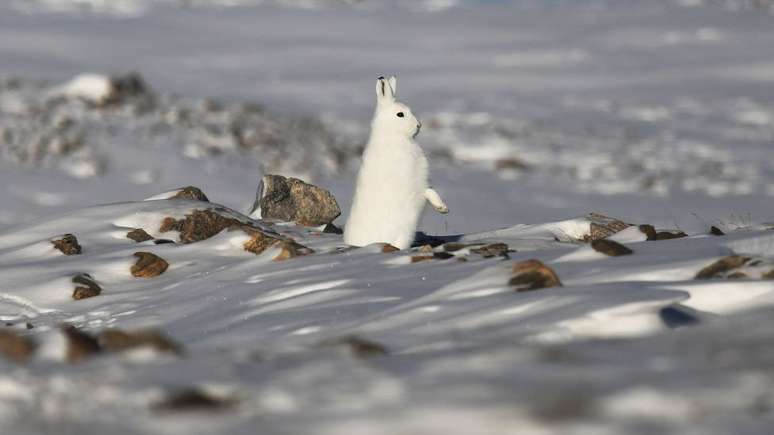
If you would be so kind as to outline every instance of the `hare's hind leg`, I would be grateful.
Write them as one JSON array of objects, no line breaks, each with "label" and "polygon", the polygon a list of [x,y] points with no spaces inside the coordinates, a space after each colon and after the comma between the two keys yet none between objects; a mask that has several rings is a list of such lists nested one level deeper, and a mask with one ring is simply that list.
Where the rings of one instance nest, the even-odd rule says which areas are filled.
[{"label": "hare's hind leg", "polygon": [[440,196],[435,190],[431,188],[427,188],[424,193],[425,198],[438,213],[445,214],[449,212],[448,207],[443,201]]}]

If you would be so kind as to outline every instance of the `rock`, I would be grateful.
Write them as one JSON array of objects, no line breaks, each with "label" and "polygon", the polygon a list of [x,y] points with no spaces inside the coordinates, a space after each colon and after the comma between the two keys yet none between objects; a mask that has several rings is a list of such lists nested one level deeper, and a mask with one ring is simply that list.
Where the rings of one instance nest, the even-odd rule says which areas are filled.
[{"label": "rock", "polygon": [[521,159],[517,157],[510,157],[496,160],[494,164],[495,170],[500,171],[506,170],[515,171],[525,171],[531,169],[531,166]]},{"label": "rock", "polygon": [[187,186],[182,188],[176,193],[168,199],[181,199],[196,200],[205,202],[209,202],[209,200],[205,194],[198,187],[192,186]]},{"label": "rock", "polygon": [[134,229],[126,234],[127,238],[139,243],[153,239],[154,238],[142,229]]},{"label": "rock", "polygon": [[0,330],[0,354],[6,358],[18,363],[22,363],[28,360],[32,355],[36,348],[34,341],[28,337],[20,335],[12,331],[4,330]]},{"label": "rock", "polygon": [[435,258],[431,255],[418,255],[416,256],[411,256],[411,260],[410,261],[412,264],[415,263],[432,260]]},{"label": "rock", "polygon": [[716,236],[721,236],[725,235],[725,233],[717,227],[715,226],[711,226],[710,230],[710,234]]},{"label": "rock", "polygon": [[384,243],[381,249],[382,254],[383,253],[389,253],[399,251],[400,249],[390,244]]},{"label": "rock", "polygon": [[771,270],[763,274],[762,275],[762,279],[774,279],[774,269]]},{"label": "rock", "polygon": [[432,246],[428,244],[426,245],[420,246],[417,250],[418,252],[427,254],[431,254],[433,251],[433,246]]},{"label": "rock", "polygon": [[512,267],[513,275],[508,284],[515,287],[518,292],[535,290],[545,288],[563,286],[555,272],[539,260],[533,259],[515,263]]},{"label": "rock", "polygon": [[135,252],[133,255],[138,258],[137,262],[131,266],[130,270],[131,274],[135,277],[149,278],[158,276],[165,272],[169,266],[168,262],[153,253],[147,252]]},{"label": "rock", "polygon": [[681,231],[674,231],[676,232],[668,231],[661,231],[656,234],[655,240],[668,240],[687,237],[687,234]]},{"label": "rock", "polygon": [[220,411],[232,407],[235,403],[235,399],[217,397],[198,388],[191,387],[168,394],[168,396],[151,406],[155,411],[173,412],[212,411]]},{"label": "rock", "polygon": [[287,241],[280,241],[274,246],[279,245],[280,253],[273,258],[273,261],[282,261],[301,256],[308,255],[314,252],[313,250],[288,239]]},{"label": "rock", "polygon": [[95,355],[101,353],[101,348],[97,340],[90,335],[77,329],[73,326],[68,326],[61,328],[64,334],[67,342],[66,360],[71,363],[77,363],[84,359]]},{"label": "rock", "polygon": [[76,237],[72,234],[64,234],[61,239],[52,240],[51,242],[55,248],[59,250],[65,255],[77,255],[82,253],[82,249],[78,242]]},{"label": "rock", "polygon": [[97,337],[98,342],[102,349],[112,352],[119,352],[144,347],[148,347],[160,352],[178,354],[182,354],[182,347],[158,331],[152,330],[129,332],[118,329],[108,329],[101,332]]},{"label": "rock", "polygon": [[618,256],[629,255],[633,253],[633,251],[627,247],[617,242],[611,240],[603,239],[598,240],[591,241],[591,247],[596,251],[604,254],[610,256]]},{"label": "rock", "polygon": [[445,252],[455,252],[470,246],[463,243],[452,242],[448,242],[450,243],[445,243],[441,246]]},{"label": "rock", "polygon": [[319,344],[320,347],[346,347],[356,358],[365,359],[375,357],[388,355],[388,351],[386,347],[379,343],[354,335],[347,336],[324,341]]},{"label": "rock", "polygon": [[732,255],[720,259],[699,271],[695,277],[695,279],[709,279],[717,277],[721,274],[740,267],[742,266],[750,260],[751,258],[737,255]]},{"label": "rock", "polygon": [[643,232],[646,236],[646,241],[651,241],[656,240],[657,234],[657,233],[654,226],[648,224],[638,225],[638,227],[642,233]]},{"label": "rock", "polygon": [[588,235],[584,236],[583,241],[589,242],[595,240],[603,239],[627,228],[631,225],[620,220],[596,213],[590,213],[587,217],[590,222],[590,231]]},{"label": "rock", "polygon": [[97,296],[101,293],[102,289],[96,282],[91,275],[84,273],[80,273],[72,278],[72,282],[76,285],[71,296],[75,300],[79,300]]},{"label": "rock", "polygon": [[295,178],[288,178],[278,175],[265,175],[260,182],[255,202],[251,211],[251,215],[260,208],[260,217],[266,219],[275,219],[288,222],[295,222],[302,225],[311,226],[318,226],[331,223],[341,212],[337,202],[329,191],[307,183]]},{"label": "rock", "polygon": [[324,226],[322,233],[335,234],[339,234],[339,235],[343,234],[343,230],[335,225],[331,223],[329,223]]},{"label": "rock", "polygon": [[748,275],[743,272],[739,271],[738,271],[731,273],[726,276],[727,279],[748,279],[749,277]]},{"label": "rock", "polygon": [[155,239],[154,242],[155,245],[170,244],[174,244],[175,242],[171,240],[167,239]]},{"label": "rock", "polygon": [[433,257],[434,259],[443,260],[449,259],[455,257],[454,255],[447,252],[435,252],[433,253]]},{"label": "rock", "polygon": [[107,104],[120,104],[132,98],[143,97],[152,97],[152,93],[142,77],[137,72],[132,72],[122,76],[115,76],[110,78],[111,91],[105,102]]},{"label": "rock", "polygon": [[508,245],[504,243],[493,243],[495,244],[484,245],[486,246],[471,249],[471,252],[478,254],[486,258],[491,258],[497,256],[503,256],[507,258],[507,255],[509,251]]}]

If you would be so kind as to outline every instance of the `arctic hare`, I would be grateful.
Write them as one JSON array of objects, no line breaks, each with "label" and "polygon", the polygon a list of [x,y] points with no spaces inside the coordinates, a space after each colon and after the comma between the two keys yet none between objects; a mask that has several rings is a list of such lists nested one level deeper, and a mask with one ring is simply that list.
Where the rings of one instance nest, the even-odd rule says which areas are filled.
[{"label": "arctic hare", "polygon": [[371,126],[371,134],[363,154],[362,164],[358,176],[350,214],[344,230],[344,241],[349,245],[362,246],[377,242],[389,243],[400,249],[408,248],[413,241],[420,216],[427,200],[439,213],[448,213],[448,208],[436,191],[428,186],[428,162],[422,150],[413,139],[419,132],[421,124],[412,113],[410,108],[395,99],[397,79],[393,76],[386,80],[381,76],[376,83],[377,104]]}]

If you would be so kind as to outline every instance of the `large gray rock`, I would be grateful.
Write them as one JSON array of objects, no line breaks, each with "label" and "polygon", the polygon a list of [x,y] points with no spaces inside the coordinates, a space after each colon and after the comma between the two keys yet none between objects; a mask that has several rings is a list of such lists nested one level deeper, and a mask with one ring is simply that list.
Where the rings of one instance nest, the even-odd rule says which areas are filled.
[{"label": "large gray rock", "polygon": [[256,195],[256,199],[250,212],[251,216],[266,219],[275,219],[288,222],[292,221],[302,225],[317,226],[329,224],[340,215],[341,211],[335,198],[329,191],[295,178],[288,178],[278,175],[267,175],[262,178]]}]

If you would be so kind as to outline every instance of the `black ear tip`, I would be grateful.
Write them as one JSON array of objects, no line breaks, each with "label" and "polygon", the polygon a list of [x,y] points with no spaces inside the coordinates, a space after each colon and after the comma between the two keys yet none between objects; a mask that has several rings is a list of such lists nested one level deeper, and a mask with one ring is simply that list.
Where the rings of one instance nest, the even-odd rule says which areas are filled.
[{"label": "black ear tip", "polygon": [[378,76],[378,80],[384,80],[384,76],[380,76],[379,78]]}]

